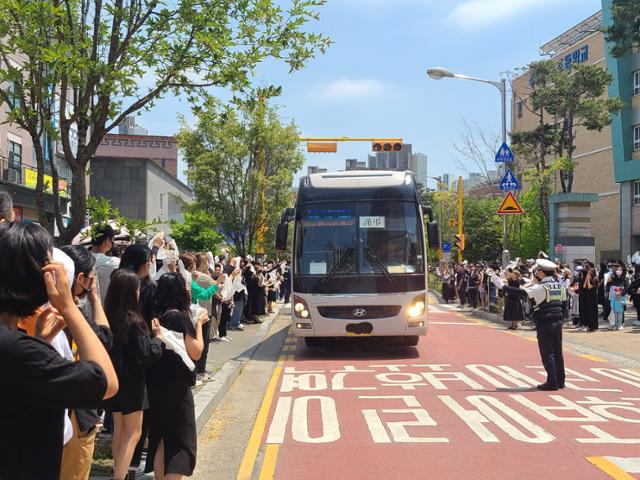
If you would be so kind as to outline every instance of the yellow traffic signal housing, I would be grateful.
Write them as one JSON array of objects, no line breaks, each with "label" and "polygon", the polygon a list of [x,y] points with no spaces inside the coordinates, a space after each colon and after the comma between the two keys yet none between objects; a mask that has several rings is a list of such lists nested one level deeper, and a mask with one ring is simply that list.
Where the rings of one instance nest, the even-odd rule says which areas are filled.
[{"label": "yellow traffic signal housing", "polygon": [[381,139],[382,140],[374,140],[372,143],[372,151],[377,152],[398,152],[402,150],[402,143],[400,142]]},{"label": "yellow traffic signal housing", "polygon": [[337,142],[307,142],[307,151],[311,153],[337,153]]},{"label": "yellow traffic signal housing", "polygon": [[456,234],[455,237],[454,246],[460,251],[464,251],[465,247],[465,235],[463,234]]}]

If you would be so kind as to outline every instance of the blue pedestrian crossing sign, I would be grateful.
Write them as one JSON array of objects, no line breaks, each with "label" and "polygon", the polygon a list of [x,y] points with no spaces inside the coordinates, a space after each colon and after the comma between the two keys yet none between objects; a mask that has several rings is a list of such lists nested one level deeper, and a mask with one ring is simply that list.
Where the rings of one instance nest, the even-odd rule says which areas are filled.
[{"label": "blue pedestrian crossing sign", "polygon": [[520,190],[520,184],[512,170],[507,169],[505,174],[501,182],[499,187],[501,191]]},{"label": "blue pedestrian crossing sign", "polygon": [[442,251],[445,252],[450,252],[452,247],[450,242],[443,242],[442,245]]},{"label": "blue pedestrian crossing sign", "polygon": [[507,144],[503,143],[499,149],[495,156],[495,163],[510,163],[514,162],[514,156],[511,150]]}]

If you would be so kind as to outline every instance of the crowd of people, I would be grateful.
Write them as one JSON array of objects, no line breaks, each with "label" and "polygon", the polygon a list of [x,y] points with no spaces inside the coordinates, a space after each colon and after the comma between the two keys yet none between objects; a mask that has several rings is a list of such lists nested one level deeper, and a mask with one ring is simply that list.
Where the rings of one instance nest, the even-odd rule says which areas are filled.
[{"label": "crowd of people", "polygon": [[[555,276],[568,293],[563,309],[564,322],[571,327],[594,333],[600,328],[600,319],[606,321],[610,330],[622,330],[625,326],[625,311],[633,304],[637,316],[631,325],[640,327],[640,263],[610,259],[597,266],[590,261],[576,262],[571,266],[555,258],[556,271]],[[508,289],[496,287],[492,279],[496,274],[502,279],[504,286],[517,287],[528,285],[532,279],[535,260],[531,259],[525,261],[517,259],[504,268],[496,262],[483,262],[474,264],[466,262],[453,266],[446,265],[436,268],[434,272],[441,283],[442,296],[446,304],[457,301],[459,308],[488,310],[492,297],[503,298],[503,318],[509,329],[518,329],[524,320],[531,317],[533,310],[529,299],[509,293]],[[540,258],[545,255],[541,251]]]},{"label": "crowd of people", "polygon": [[89,478],[97,432],[103,426],[111,431],[114,480],[134,478],[143,450],[147,449],[146,472],[153,471],[157,480],[182,478],[194,472],[197,442],[192,388],[213,378],[206,368],[210,344],[233,341],[228,332],[242,331],[246,324],[263,322],[263,316],[273,311],[275,300],[290,302],[290,272],[286,262],[234,257],[225,249],[218,258],[210,252],[180,252],[176,243],[160,231],[151,238],[122,239],[112,224],[95,225],[86,243],[55,248],[51,234],[35,223],[15,222],[11,196],[0,188],[0,382],[11,387],[0,390],[0,479],[77,480]]}]

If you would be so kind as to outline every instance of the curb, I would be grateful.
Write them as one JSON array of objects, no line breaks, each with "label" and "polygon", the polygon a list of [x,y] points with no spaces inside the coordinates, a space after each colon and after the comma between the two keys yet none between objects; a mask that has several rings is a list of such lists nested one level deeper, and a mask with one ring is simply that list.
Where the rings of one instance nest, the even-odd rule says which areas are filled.
[{"label": "curb", "polygon": [[242,370],[251,358],[266,335],[271,325],[280,312],[284,304],[277,304],[274,309],[274,313],[269,316],[260,326],[248,348],[238,356],[226,362],[222,367],[214,376],[211,381],[207,382],[194,397],[196,424],[196,429],[198,436],[206,425],[213,413],[242,371]]}]

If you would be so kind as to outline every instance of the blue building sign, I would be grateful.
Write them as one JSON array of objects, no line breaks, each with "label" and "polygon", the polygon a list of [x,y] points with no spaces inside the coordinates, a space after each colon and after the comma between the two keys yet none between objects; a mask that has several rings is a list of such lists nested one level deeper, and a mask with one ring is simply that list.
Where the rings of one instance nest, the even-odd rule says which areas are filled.
[{"label": "blue building sign", "polygon": [[568,52],[557,64],[557,70],[567,70],[571,69],[572,64],[577,64],[587,62],[589,58],[589,49],[588,45],[585,45],[580,48],[576,49],[571,52]]}]

